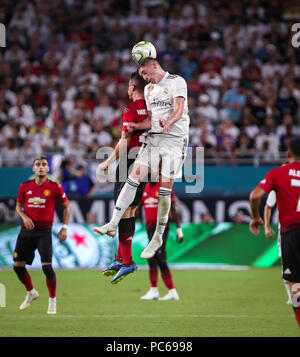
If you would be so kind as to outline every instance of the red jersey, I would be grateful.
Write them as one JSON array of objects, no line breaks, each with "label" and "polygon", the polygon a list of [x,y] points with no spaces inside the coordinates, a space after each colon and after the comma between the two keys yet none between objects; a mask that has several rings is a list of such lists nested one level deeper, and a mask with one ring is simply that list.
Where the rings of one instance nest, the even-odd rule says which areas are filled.
[{"label": "red jersey", "polygon": [[[146,223],[147,228],[151,227],[156,225],[159,199],[159,188],[160,186],[159,181],[158,183],[152,186],[148,183],[145,187],[144,192],[142,198],[140,202],[144,207]],[[172,188],[171,197],[171,202],[175,202],[175,198],[173,189]]]},{"label": "red jersey", "polygon": [[[36,184],[34,179],[23,182],[20,186],[17,199],[17,202],[23,205],[25,213],[31,218],[34,223],[36,228],[51,228],[53,223],[55,203],[57,199],[62,203],[67,201],[67,197],[61,185],[48,179],[40,186]],[[21,227],[24,227],[23,223]]]},{"label": "red jersey", "polygon": [[295,162],[288,164],[272,170],[267,173],[265,178],[257,185],[267,193],[273,190],[276,192],[277,204],[279,213],[280,231],[282,233],[289,231],[298,227],[300,227],[300,162]]},{"label": "red jersey", "polygon": [[[123,113],[122,120],[123,125],[122,127],[122,131],[128,131],[127,127],[129,122],[138,123],[144,121],[147,117],[148,112],[147,111],[145,100],[137,100],[135,101],[130,103],[129,107],[126,107]],[[128,145],[128,149],[141,146],[142,143],[139,140],[140,135],[146,130],[137,130],[132,132],[131,138]]]}]

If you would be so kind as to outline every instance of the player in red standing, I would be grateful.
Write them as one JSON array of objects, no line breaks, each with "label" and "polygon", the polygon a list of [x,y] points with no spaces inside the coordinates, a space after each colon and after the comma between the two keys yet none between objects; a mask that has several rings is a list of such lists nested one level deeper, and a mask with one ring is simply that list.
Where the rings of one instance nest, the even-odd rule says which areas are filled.
[{"label": "player in red standing", "polygon": [[[169,230],[169,222],[168,220],[163,236],[163,244],[156,252],[152,258],[148,259],[149,269],[149,276],[151,287],[149,291],[145,295],[140,298],[143,300],[179,300],[179,296],[174,286],[172,275],[167,262],[166,246]],[[146,185],[144,192],[137,211],[137,215],[139,215],[141,207],[144,206],[147,232],[149,240],[150,241],[155,231],[157,219],[159,198],[159,192],[160,182],[151,182]],[[180,224],[179,215],[177,212],[174,192],[172,189],[171,196],[171,207],[170,212],[174,221],[175,221],[177,228],[177,242],[182,244],[183,238],[183,233]],[[168,289],[168,293],[163,297],[159,298],[158,283],[158,269],[159,267],[164,284]]]},{"label": "player in red standing", "polygon": [[70,216],[70,205],[62,187],[55,182],[51,181],[47,178],[49,167],[47,158],[43,156],[39,156],[34,161],[33,165],[34,179],[23,182],[20,186],[17,199],[16,212],[22,219],[22,223],[21,230],[18,236],[13,257],[14,261],[14,269],[19,279],[24,285],[27,291],[27,294],[24,301],[20,306],[20,310],[23,310],[30,306],[31,302],[39,297],[38,293],[35,289],[32,283],[31,277],[25,266],[27,264],[31,265],[34,258],[35,251],[37,248],[41,258],[42,269],[46,277],[46,282],[49,292],[48,314],[56,314],[56,276],[52,266],[52,235],[51,231],[54,215],[55,201],[59,200],[63,207],[63,225],[58,235],[60,242],[64,241],[67,237],[67,226]]},{"label": "player in red standing", "polygon": [[[99,164],[98,170],[105,172],[112,163],[119,159],[119,164],[116,171],[116,180],[114,192],[115,203],[128,177],[133,164],[135,160],[134,157],[130,151],[141,147],[140,137],[144,132],[144,130],[139,130],[132,132],[128,132],[128,123],[138,123],[144,121],[147,117],[147,113],[146,104],[144,98],[144,88],[147,83],[143,79],[136,71],[131,74],[128,86],[128,95],[131,102],[124,110],[122,119],[123,125],[121,138],[114,150],[107,160]],[[134,272],[138,268],[132,259],[131,248],[133,236],[135,231],[135,210],[142,196],[146,183],[144,181],[138,188],[134,200],[124,213],[118,225],[119,241],[118,252],[114,262],[102,271],[105,276],[115,275],[110,283],[115,284],[119,282],[129,274]],[[102,234],[96,226],[93,231]]]},{"label": "player in red standing", "polygon": [[250,194],[250,199],[251,219],[249,225],[250,231],[256,235],[259,233],[259,226],[263,227],[264,223],[259,214],[259,208],[262,197],[267,193],[273,190],[276,192],[277,204],[279,217],[281,240],[282,268],[282,278],[288,281],[292,298],[292,304],[297,322],[300,328],[300,138],[294,138],[288,145],[287,158],[290,163],[268,172],[266,176]]}]

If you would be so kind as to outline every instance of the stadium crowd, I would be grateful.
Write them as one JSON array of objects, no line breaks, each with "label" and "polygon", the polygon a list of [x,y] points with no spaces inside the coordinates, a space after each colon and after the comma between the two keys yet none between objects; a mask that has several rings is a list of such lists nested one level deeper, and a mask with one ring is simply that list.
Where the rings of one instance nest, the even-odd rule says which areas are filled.
[{"label": "stadium crowd", "polygon": [[200,1],[142,0],[55,0],[47,2],[40,0],[2,0],[0,4],[0,22],[6,25],[6,48],[0,49],[0,166],[31,166],[34,157],[41,153],[60,159],[64,166],[56,173],[63,176],[67,161],[76,162],[71,175],[86,176],[86,164],[95,158],[99,147],[115,145],[120,135],[122,111],[127,102],[127,81],[130,73],[137,69],[130,52],[133,45],[140,40],[150,41],[156,46],[162,67],[172,73],[178,73],[187,80],[189,93],[190,135],[190,146],[204,146],[206,158],[235,165],[238,159],[259,159],[265,162],[273,162],[279,159],[289,140],[300,134],[300,51],[291,46],[291,25],[300,20],[300,6],[294,1],[266,0],[231,1],[219,0]]}]

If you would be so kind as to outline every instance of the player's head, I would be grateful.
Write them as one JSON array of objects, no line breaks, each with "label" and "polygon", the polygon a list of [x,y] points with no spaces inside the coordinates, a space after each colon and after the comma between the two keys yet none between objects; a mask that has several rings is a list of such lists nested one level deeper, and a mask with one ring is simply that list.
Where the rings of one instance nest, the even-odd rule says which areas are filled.
[{"label": "player's head", "polygon": [[139,75],[143,77],[143,79],[154,84],[154,83],[158,83],[162,78],[161,78],[164,73],[164,72],[159,63],[156,59],[150,58],[146,58],[140,66],[138,70]]},{"label": "player's head", "polygon": [[139,74],[137,71],[132,73],[131,74],[128,86],[128,95],[130,100],[133,100],[134,94],[136,94],[143,95],[144,91],[144,88],[147,83]]},{"label": "player's head", "polygon": [[33,163],[33,172],[34,172],[36,177],[42,178],[46,176],[50,169],[49,166],[47,157],[43,156],[40,156],[36,157]]},{"label": "player's head", "polygon": [[294,161],[300,161],[300,136],[299,138],[295,138],[290,141],[288,145],[287,157],[289,162]]}]

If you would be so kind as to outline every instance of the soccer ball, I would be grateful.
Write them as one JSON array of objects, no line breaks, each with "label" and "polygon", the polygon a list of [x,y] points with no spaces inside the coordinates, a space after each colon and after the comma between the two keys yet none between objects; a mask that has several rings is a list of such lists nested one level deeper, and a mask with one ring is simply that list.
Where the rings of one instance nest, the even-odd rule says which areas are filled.
[{"label": "soccer ball", "polygon": [[134,45],[132,49],[132,58],[134,62],[138,65],[141,65],[146,58],[151,58],[155,59],[157,57],[157,53],[156,49],[152,43],[144,41],[141,41]]}]

